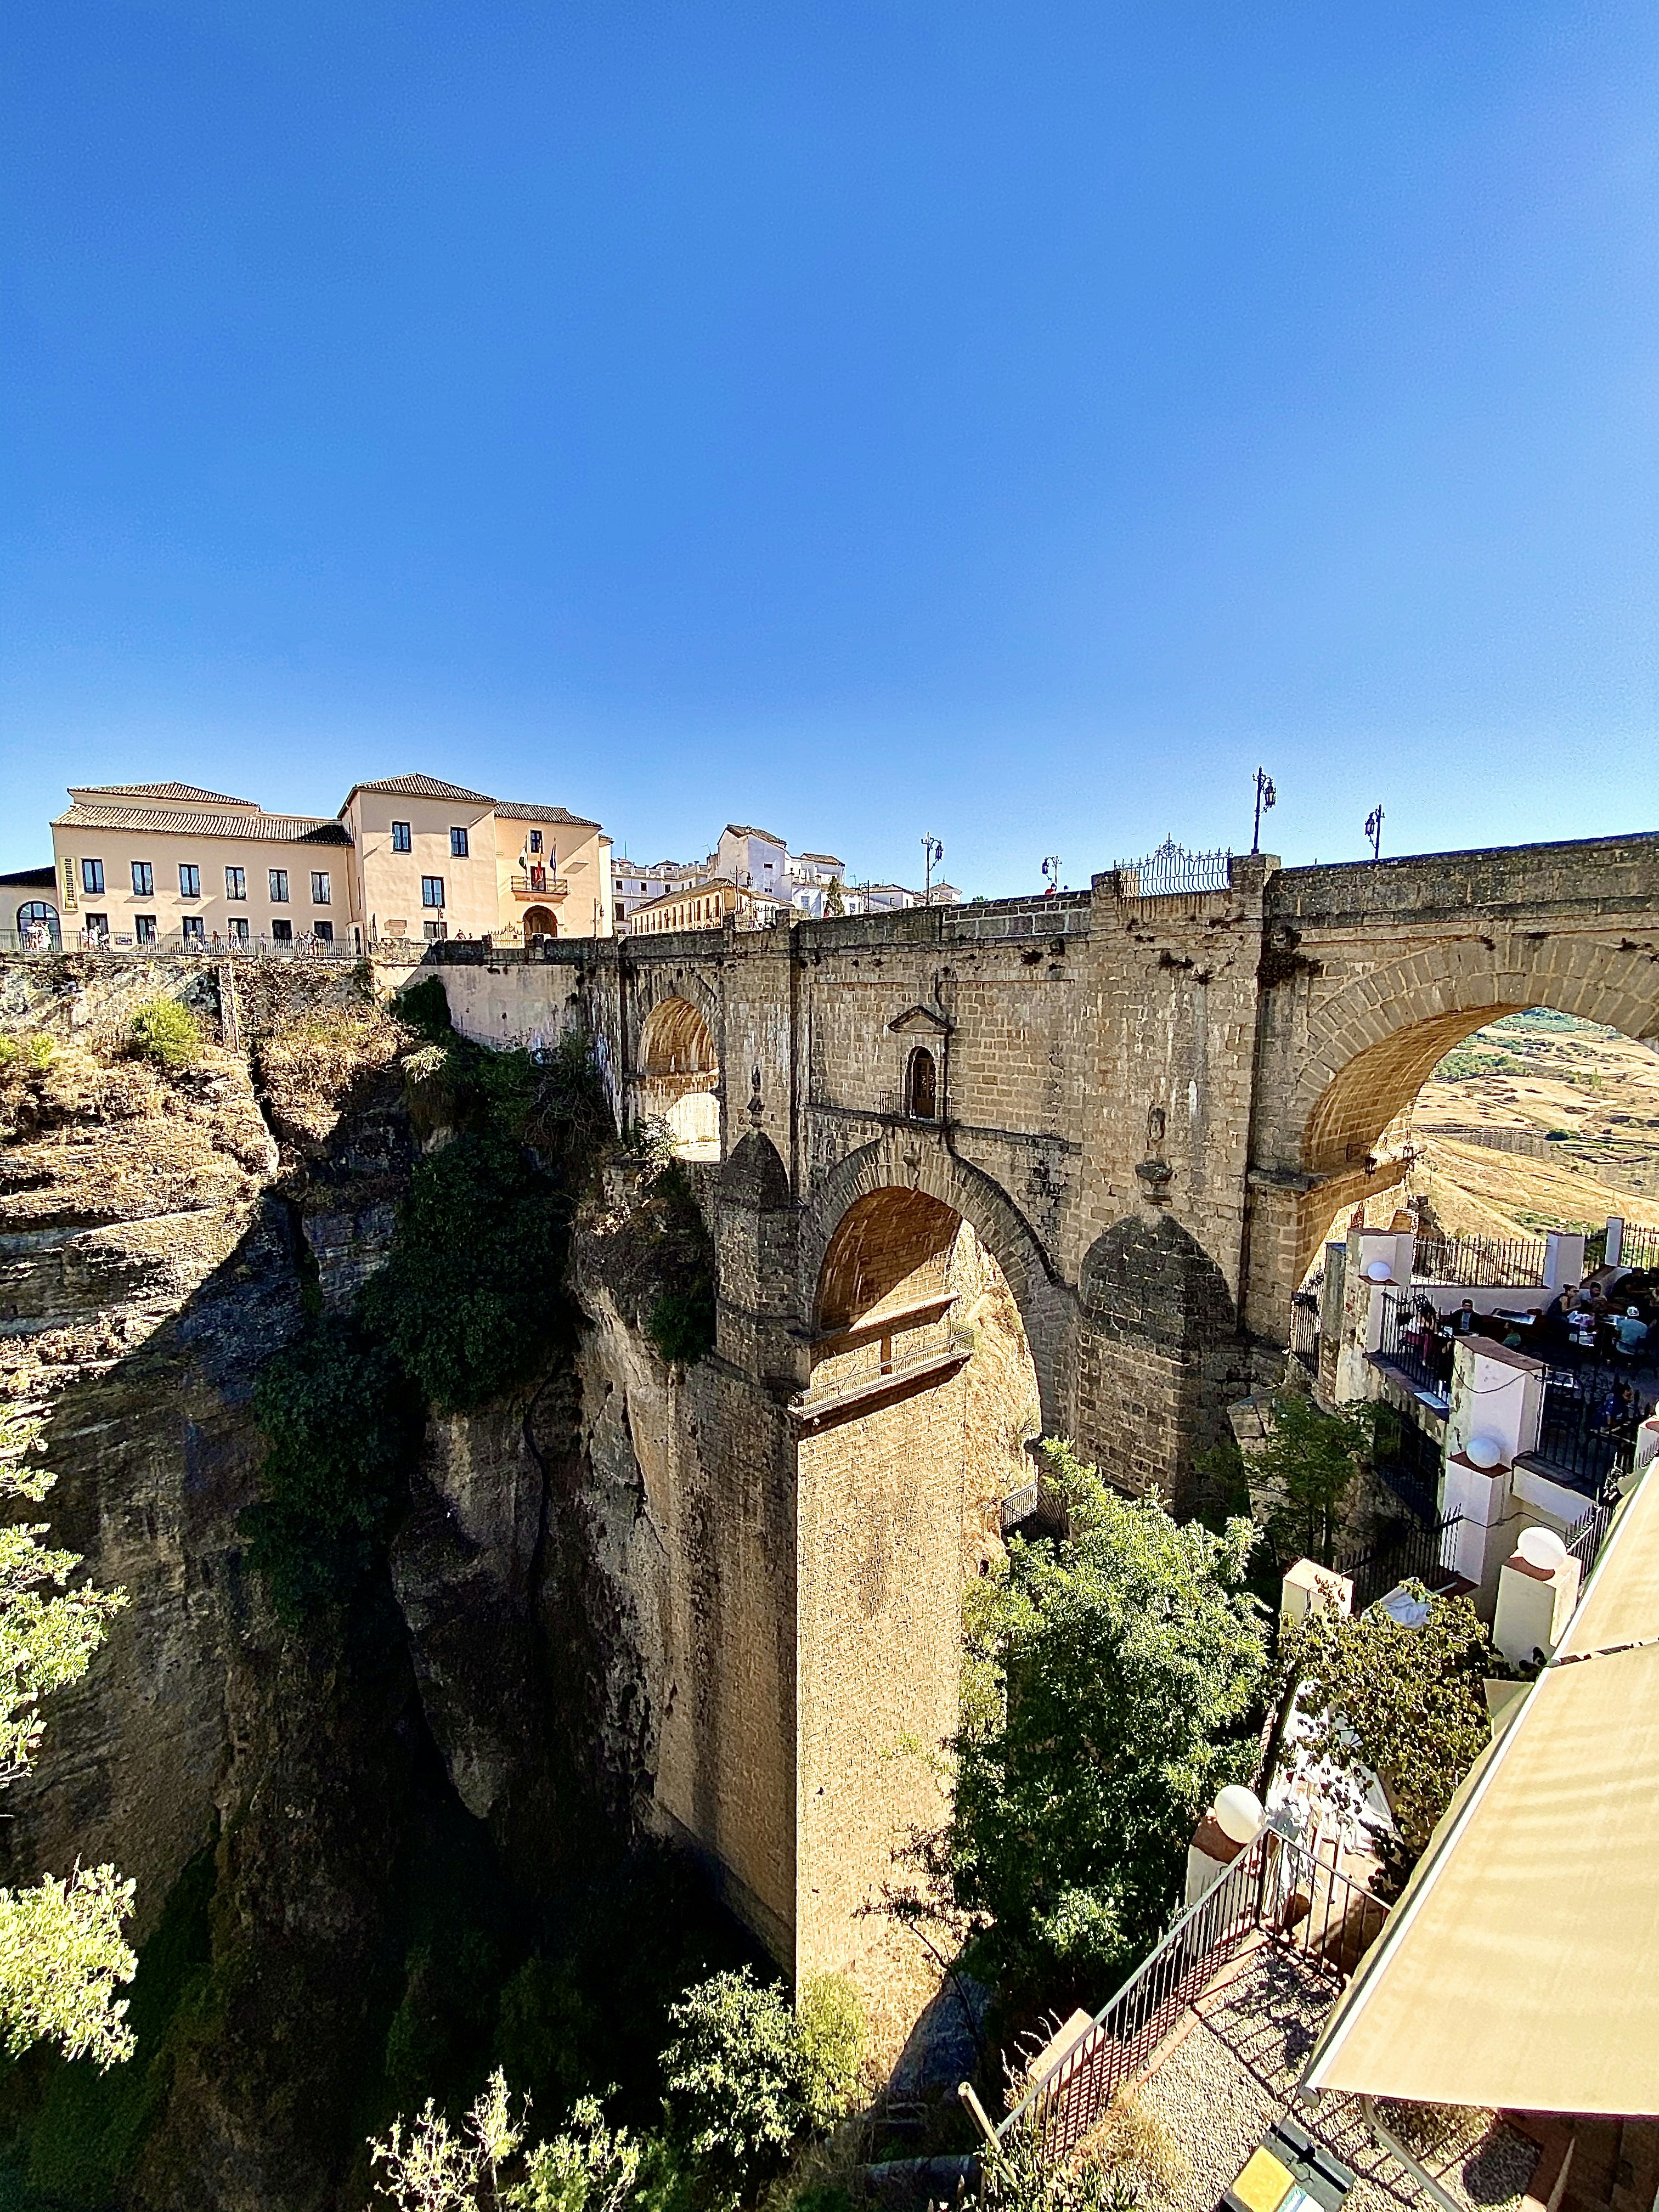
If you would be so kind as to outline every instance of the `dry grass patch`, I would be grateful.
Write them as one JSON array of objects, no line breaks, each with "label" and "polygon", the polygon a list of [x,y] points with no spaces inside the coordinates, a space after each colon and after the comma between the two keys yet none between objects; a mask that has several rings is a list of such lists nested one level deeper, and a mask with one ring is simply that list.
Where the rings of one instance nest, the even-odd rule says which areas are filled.
[{"label": "dry grass patch", "polygon": [[328,1138],[356,1091],[388,1066],[409,1042],[407,1031],[380,1006],[364,1004],[362,1007],[320,1009],[285,1018],[257,1048],[258,1076],[275,1121],[283,1132],[318,1143]]}]

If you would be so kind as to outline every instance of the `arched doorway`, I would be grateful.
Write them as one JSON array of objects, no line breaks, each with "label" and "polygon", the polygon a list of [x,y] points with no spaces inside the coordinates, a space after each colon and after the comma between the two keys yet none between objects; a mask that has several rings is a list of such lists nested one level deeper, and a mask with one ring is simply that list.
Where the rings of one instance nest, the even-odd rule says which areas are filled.
[{"label": "arched doorway", "polygon": [[720,1157],[719,1070],[714,1041],[702,1014],[687,1000],[672,995],[653,1006],[641,1031],[639,1053],[641,1111],[644,1116],[665,1121],[680,1157],[714,1159]]},{"label": "arched doorway", "polygon": [[1038,1379],[1015,1298],[997,1261],[962,1214],[924,1189],[884,1187],[854,1199],[831,1234],[817,1275],[808,1389],[796,1402],[799,1718],[798,1971],[848,1970],[892,2013],[909,2020],[929,1993],[920,1948],[868,1909],[895,1875],[894,1855],[917,1830],[936,1827],[945,1809],[937,1755],[959,1724],[963,1591],[986,1567],[1000,1545],[1002,1500],[1024,1485],[1030,1468],[1026,1443],[1040,1428]]},{"label": "arched doorway", "polygon": [[556,938],[558,934],[556,919],[549,908],[540,906],[533,906],[526,910],[522,926],[526,943],[529,944],[538,937]]},{"label": "arched doorway", "polygon": [[912,1118],[932,1121],[937,1118],[937,1066],[933,1051],[925,1046],[917,1046],[911,1053],[907,1065],[905,1092],[905,1110]]},{"label": "arched doorway", "polygon": [[26,950],[46,949],[59,950],[61,946],[60,922],[57,908],[48,902],[35,898],[20,904],[15,915],[16,940],[20,948]]}]

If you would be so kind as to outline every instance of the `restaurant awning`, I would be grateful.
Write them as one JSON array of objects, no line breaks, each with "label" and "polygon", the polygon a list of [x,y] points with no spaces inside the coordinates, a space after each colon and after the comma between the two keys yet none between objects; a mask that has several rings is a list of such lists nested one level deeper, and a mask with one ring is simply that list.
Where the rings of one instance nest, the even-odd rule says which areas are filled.
[{"label": "restaurant awning", "polygon": [[1650,1474],[1620,1513],[1563,1645],[1465,1783],[1373,1950],[1333,2013],[1302,2078],[1305,2086],[1431,2102],[1568,2113],[1659,2116],[1659,1480]]}]

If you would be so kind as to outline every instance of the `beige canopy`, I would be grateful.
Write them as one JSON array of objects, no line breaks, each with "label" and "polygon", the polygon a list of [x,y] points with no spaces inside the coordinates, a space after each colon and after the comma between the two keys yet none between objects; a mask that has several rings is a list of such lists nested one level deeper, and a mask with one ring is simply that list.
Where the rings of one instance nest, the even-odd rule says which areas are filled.
[{"label": "beige canopy", "polygon": [[1615,1521],[1580,1607],[1553,1662],[1511,1713],[1454,1802],[1378,1942],[1334,2012],[1303,2077],[1304,2086],[1441,2103],[1573,2113],[1659,2117],[1659,1480],[1649,1474]]}]

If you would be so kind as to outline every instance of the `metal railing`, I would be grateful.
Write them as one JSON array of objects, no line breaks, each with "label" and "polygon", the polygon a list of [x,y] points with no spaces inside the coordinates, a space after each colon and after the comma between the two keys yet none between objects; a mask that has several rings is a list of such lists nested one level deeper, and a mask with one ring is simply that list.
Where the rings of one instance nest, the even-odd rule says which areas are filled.
[{"label": "metal railing", "polygon": [[1192,853],[1170,838],[1150,854],[1137,860],[1117,862],[1115,871],[1119,895],[1128,898],[1224,890],[1230,888],[1231,854],[1228,849]]},{"label": "metal railing", "polygon": [[1659,1272],[1659,1226],[1626,1220],[1624,1226],[1620,1266],[1623,1268]]},{"label": "metal railing", "polygon": [[1392,1522],[1365,1550],[1334,1560],[1333,1571],[1352,1580],[1353,1586],[1352,1611],[1356,1616],[1402,1582],[1417,1579],[1432,1592],[1446,1589],[1457,1576],[1453,1565],[1462,1512],[1438,1516],[1425,1525],[1413,1519]]},{"label": "metal railing", "polygon": [[1056,2165],[1066,2158],[1106,2109],[1117,2088],[1141,2070],[1183,2013],[1214,1977],[1261,1930],[1339,1983],[1346,1979],[1388,1919],[1386,1905],[1287,1836],[1267,1830],[1246,1849],[1205,1896],[1181,1914],[1146,1960],[1073,2044],[1049,2065],[995,2131],[1003,2144],[1028,2130],[1042,2160]]},{"label": "metal railing", "polygon": [[1294,1357],[1310,1372],[1316,1372],[1319,1356],[1319,1310],[1317,1297],[1310,1291],[1299,1291],[1292,1297],[1291,1315],[1290,1349]]},{"label": "metal railing", "polygon": [[518,895],[562,898],[568,895],[569,887],[568,879],[543,870],[532,869],[526,873],[514,873],[510,878],[511,890]]},{"label": "metal railing", "polygon": [[1543,1238],[1498,1238],[1473,1236],[1419,1236],[1414,1245],[1413,1272],[1414,1279],[1445,1283],[1464,1288],[1534,1287],[1544,1285],[1547,1243]]},{"label": "metal railing", "polygon": [[1443,1332],[1440,1316],[1431,1303],[1401,1291],[1382,1291],[1382,1318],[1376,1356],[1414,1387],[1439,1400],[1446,1400],[1454,1368],[1455,1342],[1450,1335]]},{"label": "metal railing", "polygon": [[1598,1501],[1577,1525],[1566,1547],[1569,1554],[1579,1562],[1582,1576],[1588,1577],[1620,1502],[1617,1496],[1609,1496]]},{"label": "metal railing", "polygon": [[1443,1461],[1442,1446],[1423,1429],[1391,1407],[1391,1434],[1379,1424],[1376,1472],[1388,1490],[1423,1528],[1431,1526],[1438,1516],[1438,1498]]},{"label": "metal railing", "polygon": [[1644,1412],[1626,1372],[1597,1362],[1547,1370],[1539,1438],[1531,1455],[1571,1486],[1598,1497],[1632,1468],[1637,1428]]}]

